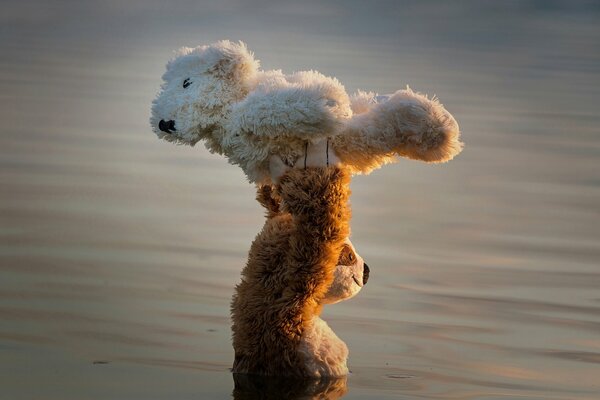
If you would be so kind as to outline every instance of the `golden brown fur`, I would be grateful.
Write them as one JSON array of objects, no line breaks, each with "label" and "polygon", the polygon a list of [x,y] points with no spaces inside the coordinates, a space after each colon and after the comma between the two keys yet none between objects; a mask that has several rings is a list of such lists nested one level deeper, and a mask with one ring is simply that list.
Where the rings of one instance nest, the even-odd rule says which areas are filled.
[{"label": "golden brown fur", "polygon": [[[233,372],[272,375],[309,376],[298,348],[302,335],[322,309],[320,303],[332,282],[339,254],[349,233],[350,210],[348,204],[350,175],[349,170],[335,167],[320,168],[293,169],[284,175],[275,189],[266,186],[259,189],[258,200],[267,208],[269,217],[251,247],[247,264],[242,273],[242,281],[237,287],[232,303],[233,343],[235,354]],[[280,206],[272,191],[276,191],[281,198]]]}]

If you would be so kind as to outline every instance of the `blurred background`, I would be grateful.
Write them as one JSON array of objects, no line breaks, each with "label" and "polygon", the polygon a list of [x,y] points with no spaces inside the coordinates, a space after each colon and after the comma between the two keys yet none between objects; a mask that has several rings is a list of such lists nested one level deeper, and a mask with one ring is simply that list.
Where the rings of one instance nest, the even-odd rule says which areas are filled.
[{"label": "blurred background", "polygon": [[9,399],[151,399],[232,398],[229,302],[253,238],[263,226],[263,213],[241,171],[202,147],[181,147],[157,140],[148,123],[150,104],[159,88],[165,63],[178,47],[207,44],[220,39],[244,40],[265,69],[315,70],[339,79],[350,93],[360,88],[384,94],[406,87],[438,97],[459,122],[466,148],[455,160],[439,166],[406,160],[352,180],[353,242],[372,269],[369,283],[355,299],[325,308],[324,318],[350,348],[346,399],[428,398],[435,399],[594,399],[600,390],[600,3],[594,1],[239,1],[7,1],[3,2],[0,20],[0,396]]}]

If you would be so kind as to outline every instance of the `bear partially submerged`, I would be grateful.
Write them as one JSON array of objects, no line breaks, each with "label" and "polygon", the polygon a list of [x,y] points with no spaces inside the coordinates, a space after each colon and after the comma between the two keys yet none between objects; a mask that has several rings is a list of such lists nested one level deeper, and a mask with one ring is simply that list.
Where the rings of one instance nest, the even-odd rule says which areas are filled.
[{"label": "bear partially submerged", "polygon": [[347,364],[348,348],[319,316],[322,306],[354,297],[368,281],[369,267],[357,253],[349,239],[350,229],[349,187],[350,171],[345,167],[340,167],[334,154],[330,154],[331,166],[321,165],[322,161],[314,153],[323,151],[323,146],[308,147],[309,164],[304,168],[304,159],[297,163],[297,167],[274,176],[278,182],[275,187],[263,186],[259,191],[258,200],[269,211],[263,228],[252,244],[247,264],[242,273],[242,281],[237,287],[232,303],[233,343],[235,354],[233,372],[266,375],[282,375],[320,377],[342,376],[348,373]]},{"label": "bear partially submerged", "polygon": [[267,221],[253,243],[232,302],[233,342],[235,353],[233,373],[311,377],[333,377],[347,374],[347,347],[319,316],[322,306],[353,297],[367,281],[370,271],[349,240],[349,182],[352,174],[367,173],[401,156],[428,162],[446,162],[462,151],[457,121],[438,101],[407,89],[385,96],[360,91],[350,97],[338,80],[313,71],[303,71],[288,75],[279,70],[263,71],[244,44],[222,41],[208,46],[181,49],[175,58],[168,63],[160,93],[153,102],[151,124],[156,134],[167,141],[191,145],[203,140],[209,150],[226,156],[230,163],[241,166],[249,181],[258,185],[258,200],[267,210]]}]

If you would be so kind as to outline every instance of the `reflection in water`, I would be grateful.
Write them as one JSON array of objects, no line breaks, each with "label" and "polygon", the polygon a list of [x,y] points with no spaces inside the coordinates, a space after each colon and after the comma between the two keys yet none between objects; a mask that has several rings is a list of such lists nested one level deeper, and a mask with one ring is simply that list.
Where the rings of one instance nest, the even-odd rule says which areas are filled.
[{"label": "reflection in water", "polygon": [[233,398],[236,400],[289,400],[312,399],[333,400],[341,398],[347,391],[347,377],[335,378],[319,378],[301,379],[290,377],[270,377],[257,375],[239,374],[233,374],[234,383]]}]

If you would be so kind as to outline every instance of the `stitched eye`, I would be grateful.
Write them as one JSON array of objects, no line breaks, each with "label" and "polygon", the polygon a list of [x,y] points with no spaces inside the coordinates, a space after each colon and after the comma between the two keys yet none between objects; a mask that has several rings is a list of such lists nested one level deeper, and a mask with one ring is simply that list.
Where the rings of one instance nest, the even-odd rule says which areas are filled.
[{"label": "stitched eye", "polygon": [[345,245],[340,253],[338,260],[338,265],[343,265],[347,266],[352,265],[356,262],[356,257],[352,249],[347,245]]},{"label": "stitched eye", "polygon": [[190,78],[186,78],[183,82],[183,87],[184,89],[190,86],[193,83],[190,80]]}]

